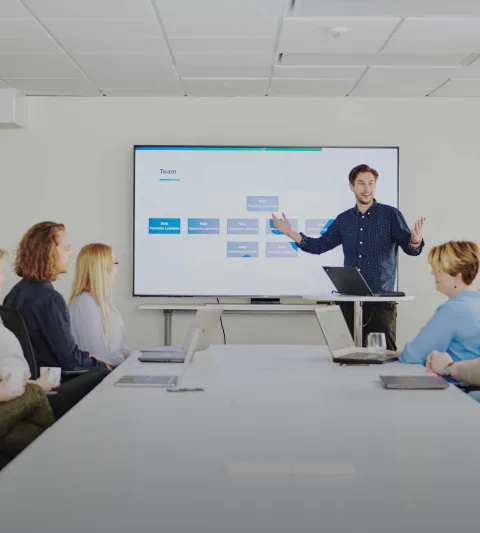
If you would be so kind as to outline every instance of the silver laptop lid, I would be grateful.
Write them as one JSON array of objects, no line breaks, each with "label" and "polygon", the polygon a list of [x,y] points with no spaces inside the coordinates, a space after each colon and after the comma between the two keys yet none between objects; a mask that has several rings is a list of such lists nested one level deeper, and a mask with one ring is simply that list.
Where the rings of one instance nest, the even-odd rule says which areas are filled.
[{"label": "silver laptop lid", "polygon": [[205,350],[209,347],[214,335],[223,312],[223,307],[219,306],[206,306],[197,310],[194,320],[186,336],[183,346],[184,353],[188,352],[193,339],[194,334],[196,330],[202,330],[197,342],[196,351],[200,351]]},{"label": "silver laptop lid", "polygon": [[355,344],[347,325],[340,307],[335,305],[316,308],[315,311],[316,316],[328,345],[333,355],[344,353],[350,349],[355,349]]}]

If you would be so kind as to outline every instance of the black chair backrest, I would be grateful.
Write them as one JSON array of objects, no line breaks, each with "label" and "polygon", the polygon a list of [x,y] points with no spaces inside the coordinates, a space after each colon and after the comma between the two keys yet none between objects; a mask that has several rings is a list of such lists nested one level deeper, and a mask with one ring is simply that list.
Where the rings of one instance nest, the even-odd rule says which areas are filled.
[{"label": "black chair backrest", "polygon": [[25,322],[20,312],[15,309],[0,305],[0,317],[5,327],[11,331],[16,336],[19,341],[28,364],[30,368],[32,379],[37,379],[39,376],[39,371],[33,348]]}]

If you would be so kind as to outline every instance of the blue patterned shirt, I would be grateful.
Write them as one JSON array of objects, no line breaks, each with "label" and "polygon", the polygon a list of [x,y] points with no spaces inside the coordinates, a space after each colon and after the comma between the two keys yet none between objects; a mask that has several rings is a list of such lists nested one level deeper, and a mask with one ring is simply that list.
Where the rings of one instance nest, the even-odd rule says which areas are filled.
[{"label": "blue patterned shirt", "polygon": [[414,248],[410,243],[411,232],[401,212],[394,207],[374,202],[366,213],[361,213],[356,206],[340,214],[328,228],[325,234],[318,238],[308,237],[302,234],[302,240],[298,247],[309,254],[322,254],[342,244],[344,255],[344,266],[352,266],[357,267],[372,290],[376,293],[395,290],[398,248],[401,247],[406,254],[413,256],[420,255],[424,245],[423,239],[420,247]]}]

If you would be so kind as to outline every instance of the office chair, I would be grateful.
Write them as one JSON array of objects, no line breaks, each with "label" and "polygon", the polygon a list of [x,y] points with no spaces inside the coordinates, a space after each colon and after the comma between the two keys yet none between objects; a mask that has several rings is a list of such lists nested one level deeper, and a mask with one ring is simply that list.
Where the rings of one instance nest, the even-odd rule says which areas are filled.
[{"label": "office chair", "polygon": [[[20,312],[15,309],[0,305],[0,317],[5,327],[11,331],[17,338],[22,348],[24,356],[29,366],[32,380],[36,380],[40,376],[37,362],[26,324]],[[79,375],[89,371],[85,370],[66,371],[62,370],[62,382],[64,378],[68,379]]]}]

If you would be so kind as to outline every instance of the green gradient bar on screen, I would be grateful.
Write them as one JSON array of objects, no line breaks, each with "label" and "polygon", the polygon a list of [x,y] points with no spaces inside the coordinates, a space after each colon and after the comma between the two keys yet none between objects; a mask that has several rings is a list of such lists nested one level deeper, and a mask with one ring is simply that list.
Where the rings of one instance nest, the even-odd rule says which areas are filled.
[{"label": "green gradient bar on screen", "polygon": [[140,150],[187,151],[291,151],[300,151],[298,152],[313,151],[318,152],[322,151],[322,147],[296,147],[254,146],[157,146],[137,146],[135,150]]}]

